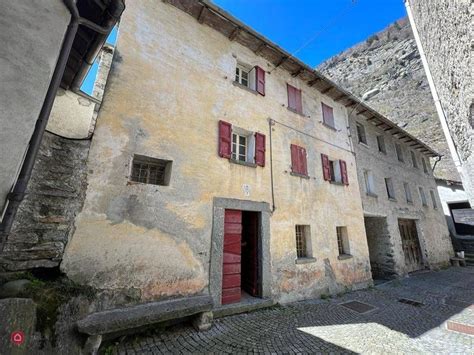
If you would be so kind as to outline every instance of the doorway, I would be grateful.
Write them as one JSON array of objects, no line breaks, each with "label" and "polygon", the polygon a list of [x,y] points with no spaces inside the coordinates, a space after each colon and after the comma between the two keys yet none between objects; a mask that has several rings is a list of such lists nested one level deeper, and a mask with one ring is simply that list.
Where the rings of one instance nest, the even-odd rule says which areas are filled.
[{"label": "doorway", "polygon": [[393,245],[390,234],[388,230],[387,219],[386,217],[380,217],[364,216],[364,221],[367,239],[372,276],[376,283],[391,279],[396,276]]},{"label": "doorway", "polygon": [[226,209],[224,219],[224,233],[223,254],[222,277],[222,304],[227,304],[240,302],[243,295],[249,295],[255,297],[261,297],[261,274],[259,245],[260,245],[260,212]]},{"label": "doorway", "polygon": [[415,220],[405,219],[399,219],[398,221],[402,244],[405,260],[405,265],[408,272],[412,272],[423,268],[423,262],[421,250]]}]

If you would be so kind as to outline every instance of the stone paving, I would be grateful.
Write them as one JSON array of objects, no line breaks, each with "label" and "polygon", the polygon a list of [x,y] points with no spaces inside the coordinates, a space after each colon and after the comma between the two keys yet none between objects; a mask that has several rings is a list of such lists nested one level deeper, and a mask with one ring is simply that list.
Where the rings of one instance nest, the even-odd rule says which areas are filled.
[{"label": "stone paving", "polygon": [[[451,319],[473,322],[474,315],[474,266],[433,272],[418,273],[407,278],[386,283],[371,289],[352,292],[329,300],[308,300],[215,320],[212,329],[206,332],[198,332],[188,325],[177,325],[163,332],[126,338],[114,346],[107,349],[107,353],[120,354],[149,354],[230,353],[234,354],[253,353],[303,354],[312,353],[361,353],[388,354],[401,353],[474,354],[474,336],[446,330],[446,320]],[[355,300],[377,307],[366,313],[360,314],[339,304]],[[417,301],[424,305],[416,306],[399,302],[401,298]]]}]

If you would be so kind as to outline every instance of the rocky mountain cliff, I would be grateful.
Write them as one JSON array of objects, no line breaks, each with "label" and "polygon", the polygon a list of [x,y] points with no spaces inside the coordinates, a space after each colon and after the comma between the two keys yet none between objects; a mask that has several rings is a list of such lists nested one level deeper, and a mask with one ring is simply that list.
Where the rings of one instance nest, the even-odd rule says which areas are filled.
[{"label": "rocky mountain cliff", "polygon": [[429,86],[408,20],[404,18],[394,23],[382,31],[322,63],[317,69],[343,87],[359,97],[370,91],[366,102],[375,109],[430,146],[444,156],[437,165],[435,171],[435,177],[460,181],[441,128]]}]

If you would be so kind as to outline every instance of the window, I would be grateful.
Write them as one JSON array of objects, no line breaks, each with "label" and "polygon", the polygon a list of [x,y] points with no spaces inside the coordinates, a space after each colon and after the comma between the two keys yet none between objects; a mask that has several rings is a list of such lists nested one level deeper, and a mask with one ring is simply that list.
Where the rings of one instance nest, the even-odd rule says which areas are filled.
[{"label": "window", "polygon": [[424,173],[427,173],[428,175],[428,169],[427,164],[425,158],[422,157],[421,160],[422,160],[422,164]]},{"label": "window", "polygon": [[414,168],[418,168],[418,166],[415,154],[413,151],[410,151],[411,155],[412,163]]},{"label": "window", "polygon": [[292,143],[290,147],[291,153],[291,165],[292,173],[293,175],[308,176],[307,165],[307,154],[305,148],[293,144]]},{"label": "window", "polygon": [[303,114],[302,105],[302,99],[301,90],[294,87],[289,84],[287,84],[288,98],[288,108],[293,111],[300,114]]},{"label": "window", "polygon": [[333,113],[333,108],[328,105],[327,105],[324,103],[322,103],[322,109],[323,123],[328,126],[332,128],[335,128],[334,116]]},{"label": "window", "polygon": [[252,90],[256,91],[260,94],[264,96],[265,94],[265,71],[261,68],[257,66],[250,68],[248,66],[238,63],[236,66],[235,78],[235,82]]},{"label": "window", "polygon": [[347,167],[346,162],[342,160],[330,160],[328,156],[324,154],[321,154],[322,161],[323,177],[325,181],[329,181],[334,183],[338,183],[342,184],[347,185],[349,184],[348,180]]},{"label": "window", "polygon": [[391,199],[395,200],[395,194],[393,184],[393,182],[391,178],[385,178],[385,182],[387,194],[388,198]]},{"label": "window", "polygon": [[358,142],[360,143],[367,144],[367,142],[365,128],[362,124],[358,123],[356,125],[358,138]]},{"label": "window", "polygon": [[236,67],[236,72],[235,81],[240,84],[247,87],[250,87],[249,74],[251,70],[250,70],[246,68],[242,65],[238,64]]},{"label": "window", "polygon": [[366,191],[368,195],[371,195],[375,196],[376,195],[375,190],[372,171],[366,170],[364,172],[364,176],[366,188]]},{"label": "window", "polygon": [[336,227],[337,237],[338,248],[339,256],[348,255],[350,255],[349,242],[348,240],[347,229],[346,227]]},{"label": "window", "polygon": [[437,205],[436,198],[435,194],[433,190],[430,190],[430,195],[432,200],[433,208],[436,209],[437,209]]},{"label": "window", "polygon": [[384,138],[382,135],[378,135],[377,138],[377,143],[379,152],[386,154],[386,148]]},{"label": "window", "polygon": [[171,169],[172,161],[153,158],[148,157],[139,155],[134,155],[132,163],[131,175],[130,176],[130,181],[148,184],[161,185],[168,186],[170,181]]},{"label": "window", "polygon": [[400,162],[404,162],[404,158],[402,149],[400,145],[399,144],[395,144],[397,157]]},{"label": "window", "polygon": [[424,191],[425,190],[421,187],[419,187],[419,191],[421,200],[423,206],[428,206],[426,198]]},{"label": "window", "polygon": [[311,248],[310,229],[310,225],[295,225],[296,239],[296,246],[297,258],[308,258],[312,257]]},{"label": "window", "polygon": [[250,164],[255,164],[259,166],[265,166],[265,135],[255,132],[248,131],[238,127],[232,126],[229,122],[219,121],[219,157],[230,159],[231,161]]},{"label": "window", "polygon": [[412,203],[413,201],[410,187],[408,183],[406,182],[404,182],[404,187],[406,199],[407,204],[408,203]]}]

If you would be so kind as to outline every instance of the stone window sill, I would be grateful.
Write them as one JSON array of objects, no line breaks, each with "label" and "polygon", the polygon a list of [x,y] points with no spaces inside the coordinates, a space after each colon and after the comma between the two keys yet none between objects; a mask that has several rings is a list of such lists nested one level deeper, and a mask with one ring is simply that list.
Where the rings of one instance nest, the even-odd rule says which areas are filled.
[{"label": "stone window sill", "polygon": [[353,256],[349,254],[342,254],[338,256],[338,260],[347,260],[353,258]]},{"label": "stone window sill", "polygon": [[334,131],[336,132],[338,131],[335,127],[328,124],[324,122],[322,122],[322,125],[329,129]]},{"label": "stone window sill", "polygon": [[294,172],[290,172],[290,175],[306,179],[310,179],[311,178],[307,175],[302,174]]},{"label": "stone window sill", "polygon": [[258,95],[258,93],[257,91],[250,88],[235,81],[232,81],[233,85],[249,92],[255,95]]},{"label": "stone window sill", "polygon": [[316,258],[312,257],[307,257],[303,258],[299,258],[295,260],[295,263],[298,264],[306,264],[313,263],[317,261]]},{"label": "stone window sill", "polygon": [[368,192],[365,194],[370,197],[377,198],[378,198],[378,195],[374,193]]},{"label": "stone window sill", "polygon": [[291,108],[287,106],[287,109],[292,112],[306,118],[306,115],[305,117],[304,113],[296,111],[296,110]]},{"label": "stone window sill", "polygon": [[330,181],[330,184],[341,186],[343,186],[345,185],[341,182],[334,181]]},{"label": "stone window sill", "polygon": [[362,142],[358,142],[358,144],[367,148],[370,149],[370,148],[367,143]]},{"label": "stone window sill", "polygon": [[398,201],[394,198],[390,198],[389,196],[388,200],[393,202],[397,202]]},{"label": "stone window sill", "polygon": [[238,160],[233,159],[229,159],[230,163],[236,164],[239,165],[247,166],[250,167],[255,168],[258,166],[254,163],[251,163]]}]

